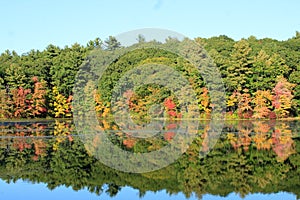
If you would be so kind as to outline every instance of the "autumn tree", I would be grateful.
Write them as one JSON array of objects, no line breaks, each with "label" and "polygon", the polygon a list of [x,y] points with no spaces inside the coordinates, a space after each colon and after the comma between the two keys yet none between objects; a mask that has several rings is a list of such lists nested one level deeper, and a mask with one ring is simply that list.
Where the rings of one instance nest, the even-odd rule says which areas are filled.
[{"label": "autumn tree", "polygon": [[272,105],[272,99],[273,97],[270,91],[268,90],[265,91],[259,90],[255,92],[255,95],[252,101],[254,105],[254,110],[253,108],[254,115],[253,113],[253,118],[259,119],[268,117],[271,111],[270,109]]},{"label": "autumn tree", "polygon": [[59,92],[57,88],[55,87],[53,87],[52,92],[52,96],[53,94],[50,105],[52,109],[51,111],[54,116],[54,117],[58,118],[59,117],[71,117],[71,104],[72,96],[70,96],[67,98]]},{"label": "autumn tree", "polygon": [[30,107],[30,102],[29,95],[31,94],[31,90],[29,89],[25,89],[22,87],[20,87],[17,89],[12,90],[12,99],[13,109],[12,107],[13,116],[16,118],[24,118],[29,117],[30,113],[29,112]]},{"label": "autumn tree", "polygon": [[46,104],[46,96],[47,92],[45,86],[46,88],[46,83],[45,81],[39,82],[39,81],[37,77],[33,77],[32,79],[34,82],[34,91],[31,98],[30,103],[31,101],[30,109],[31,107],[31,115],[35,117],[39,116],[43,116],[47,111]]},{"label": "autumn tree", "polygon": [[278,81],[276,85],[273,89],[273,94],[272,105],[274,106],[276,114],[279,118],[288,117],[290,113],[290,111],[292,107],[292,103],[293,95],[292,93],[295,86],[295,84],[289,83],[286,79],[282,77],[278,77]]}]

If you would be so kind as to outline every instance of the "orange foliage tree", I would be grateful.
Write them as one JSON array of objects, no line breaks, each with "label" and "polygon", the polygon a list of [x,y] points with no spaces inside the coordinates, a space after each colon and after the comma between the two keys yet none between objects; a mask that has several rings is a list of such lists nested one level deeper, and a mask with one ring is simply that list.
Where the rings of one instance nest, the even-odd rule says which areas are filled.
[{"label": "orange foliage tree", "polygon": [[34,92],[33,92],[31,100],[30,99],[31,105],[29,106],[31,110],[30,114],[35,117],[37,116],[41,116],[47,112],[46,105],[46,94],[47,92],[45,86],[46,88],[46,82],[42,81],[43,82],[39,82],[37,77],[33,77],[32,79],[34,82]]},{"label": "orange foliage tree", "polygon": [[272,99],[273,98],[271,92],[268,90],[265,91],[259,90],[256,93],[255,91],[255,96],[252,101],[254,103],[254,107],[253,112],[254,110],[253,118],[258,119],[264,118],[268,117],[271,111],[270,109],[271,105]]},{"label": "orange foliage tree", "polygon": [[12,90],[12,94],[13,110],[13,117],[20,118],[25,118],[29,116],[30,104],[30,102],[29,95],[31,94],[31,90],[29,89],[25,89],[21,87],[20,87],[17,89]]},{"label": "orange foliage tree", "polygon": [[274,106],[277,117],[281,118],[288,117],[289,114],[292,107],[292,102],[293,96],[292,91],[295,86],[295,84],[289,83],[285,78],[281,77],[279,77],[276,85],[273,90],[274,96],[273,94],[272,105]]}]

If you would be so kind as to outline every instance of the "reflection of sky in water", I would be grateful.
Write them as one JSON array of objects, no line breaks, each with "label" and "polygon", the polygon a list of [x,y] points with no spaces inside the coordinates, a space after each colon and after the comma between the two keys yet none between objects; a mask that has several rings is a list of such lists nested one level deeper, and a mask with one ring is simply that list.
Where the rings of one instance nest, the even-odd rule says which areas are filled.
[{"label": "reflection of sky in water", "polygon": [[[16,183],[12,183],[8,184],[1,180],[0,183],[0,199],[11,200],[21,199],[40,200],[40,199],[47,200],[71,199],[74,200],[90,200],[109,199],[111,198],[104,193],[99,196],[93,194],[86,190],[81,190],[77,192],[72,190],[72,188],[67,188],[62,186],[55,189],[51,192],[46,186],[46,184],[33,184],[21,181],[17,181]],[[246,196],[243,200],[257,200],[255,199],[264,200],[270,199],[275,200],[295,200],[297,196],[284,192],[276,194],[251,194]],[[164,199],[180,200],[185,199],[184,195],[180,193],[176,195],[169,196],[165,191],[155,193],[153,192],[147,192],[145,196],[142,198],[143,200]],[[117,196],[111,199],[117,200],[138,199],[139,192],[129,187],[124,187]],[[202,199],[205,200],[238,199],[243,199],[237,194],[232,193],[226,197],[221,197],[210,195],[204,195]],[[196,197],[192,197],[189,199],[197,199]]]}]

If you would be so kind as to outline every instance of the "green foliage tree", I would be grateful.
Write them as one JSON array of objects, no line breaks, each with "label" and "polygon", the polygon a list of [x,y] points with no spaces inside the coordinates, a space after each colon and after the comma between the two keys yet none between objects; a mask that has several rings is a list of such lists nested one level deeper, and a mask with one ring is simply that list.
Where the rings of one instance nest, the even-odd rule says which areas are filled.
[{"label": "green foliage tree", "polygon": [[105,46],[108,51],[111,51],[117,49],[121,47],[121,43],[118,41],[117,40],[115,37],[111,36],[109,36],[109,38],[105,40]]},{"label": "green foliage tree", "polygon": [[246,40],[239,40],[234,46],[234,48],[231,54],[230,60],[228,61],[226,84],[228,85],[228,89],[231,91],[237,90],[240,91],[249,87],[249,77],[253,74],[252,70],[253,58],[250,56],[251,48],[249,44]]}]

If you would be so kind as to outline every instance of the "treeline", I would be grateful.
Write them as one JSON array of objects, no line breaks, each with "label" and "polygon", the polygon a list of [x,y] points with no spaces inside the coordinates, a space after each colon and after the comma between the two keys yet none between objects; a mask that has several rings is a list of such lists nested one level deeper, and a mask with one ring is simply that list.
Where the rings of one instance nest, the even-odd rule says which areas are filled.
[{"label": "treeline", "polygon": [[[298,116],[300,112],[300,61],[300,35],[298,31],[295,36],[285,41],[280,41],[268,38],[258,39],[253,36],[236,41],[226,36],[207,38],[196,38],[195,41],[204,47],[219,69],[221,73],[226,89],[227,113],[228,117],[237,118],[281,118]],[[13,51],[6,51],[0,55],[0,118],[33,118],[56,117],[72,117],[72,91],[76,75],[81,65],[92,50],[111,51],[122,47],[115,37],[110,37],[103,42],[98,37],[84,46],[77,44],[60,48],[50,44],[44,51],[33,50],[25,54],[19,55]],[[140,64],[155,63],[171,66],[185,74],[195,90],[199,100],[199,109],[203,116],[209,116],[213,106],[203,80],[197,73],[186,69],[189,65],[185,62],[178,60],[173,54],[160,51],[145,50],[131,52],[112,64],[109,71],[103,79],[95,96],[95,107],[100,117],[106,116],[111,112],[109,96],[117,79],[129,69]],[[159,103],[165,103],[171,100],[176,103],[176,98],[169,92],[156,86],[151,85],[147,88],[141,88],[135,92],[131,100],[131,111],[144,116],[150,104]],[[175,106],[172,111],[175,116],[181,116]],[[141,37],[139,42],[145,42],[145,39]],[[167,40],[166,43],[172,43],[174,40]]]}]

